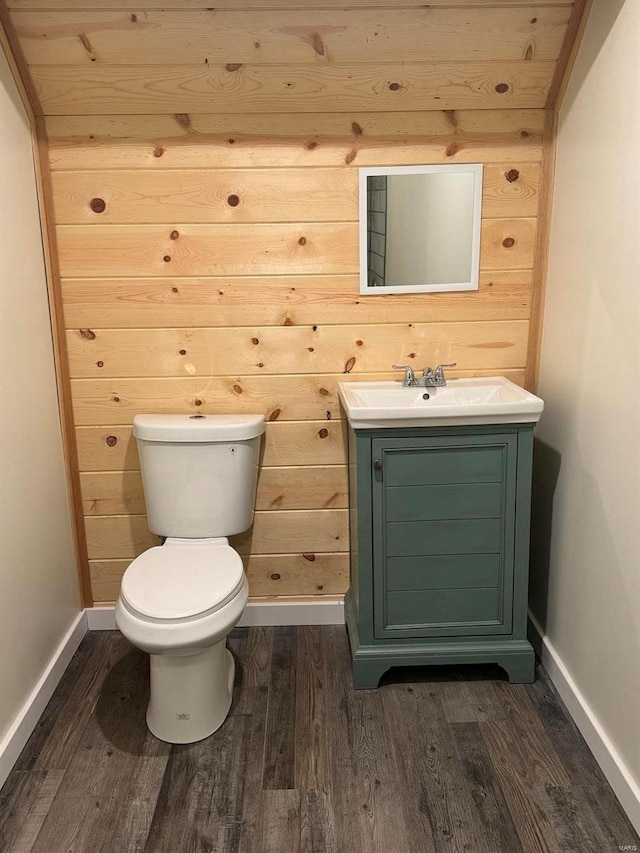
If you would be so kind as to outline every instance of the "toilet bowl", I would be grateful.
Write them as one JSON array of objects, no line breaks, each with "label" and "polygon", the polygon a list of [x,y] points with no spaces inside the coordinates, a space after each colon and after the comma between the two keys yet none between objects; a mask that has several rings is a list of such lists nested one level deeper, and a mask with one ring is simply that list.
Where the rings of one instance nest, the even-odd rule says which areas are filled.
[{"label": "toilet bowl", "polygon": [[248,597],[248,585],[240,556],[228,544],[226,538],[204,540],[168,539],[164,545],[148,549],[130,565],[125,574],[116,608],[116,620],[119,628],[131,643],[150,654],[151,699],[147,711],[147,725],[154,736],[171,743],[190,743],[207,737],[219,728],[227,715],[231,704],[235,670],[233,658],[225,645],[225,638],[241,617]]},{"label": "toilet bowl", "polygon": [[241,617],[248,598],[248,583],[240,555],[229,545],[227,536],[246,530],[253,520],[260,438],[265,429],[263,415],[166,416],[148,415],[134,417],[134,435],[138,443],[150,530],[166,538],[163,545],[150,548],[135,559],[124,573],[115,612],[117,626],[130,642],[150,655],[150,697],[147,713],[147,727],[159,739],[172,743],[190,743],[208,737],[222,725],[231,706],[235,669],[233,657],[226,647],[226,637]]}]

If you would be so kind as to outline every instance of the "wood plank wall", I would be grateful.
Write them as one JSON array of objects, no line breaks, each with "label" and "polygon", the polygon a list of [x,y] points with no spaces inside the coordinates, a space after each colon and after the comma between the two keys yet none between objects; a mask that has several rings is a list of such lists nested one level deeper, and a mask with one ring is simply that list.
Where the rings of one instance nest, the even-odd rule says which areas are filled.
[{"label": "wood plank wall", "polygon": [[[345,444],[335,383],[351,379],[391,378],[391,363],[432,364],[457,361],[453,376],[503,374],[522,384],[527,366],[546,98],[571,6],[563,3],[477,3],[477,10],[436,3],[428,46],[415,36],[424,11],[407,2],[400,11],[351,1],[337,28],[332,3],[314,2],[314,28],[304,27],[304,11],[268,11],[256,0],[249,28],[225,2],[227,19],[216,18],[232,40],[217,52],[203,5],[193,0],[187,15],[175,3],[115,20],[106,0],[83,14],[84,38],[79,38],[70,12],[49,12],[55,3],[14,0],[12,13],[47,119],[61,279],[93,596],[95,603],[113,601],[128,561],[157,540],[147,531],[137,455],[130,425],[135,412],[263,412],[268,419],[254,529],[233,541],[246,558],[252,596],[344,593],[349,572]],[[472,293],[360,297],[358,289],[358,166],[481,161],[485,165],[480,290]],[[375,17],[389,38],[377,40],[375,64],[367,40]],[[149,69],[160,52],[170,60]],[[187,44],[192,63],[183,64]]]}]

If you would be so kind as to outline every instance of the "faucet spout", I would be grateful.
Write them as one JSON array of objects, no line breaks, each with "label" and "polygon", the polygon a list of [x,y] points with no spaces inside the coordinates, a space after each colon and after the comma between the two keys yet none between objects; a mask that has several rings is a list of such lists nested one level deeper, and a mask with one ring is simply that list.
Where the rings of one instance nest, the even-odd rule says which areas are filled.
[{"label": "faucet spout", "polygon": [[446,386],[446,378],[444,372],[444,368],[455,367],[458,363],[451,363],[449,364],[439,364],[435,369],[435,370],[430,367],[426,367],[419,378],[415,380],[413,384],[418,387],[442,387]]}]

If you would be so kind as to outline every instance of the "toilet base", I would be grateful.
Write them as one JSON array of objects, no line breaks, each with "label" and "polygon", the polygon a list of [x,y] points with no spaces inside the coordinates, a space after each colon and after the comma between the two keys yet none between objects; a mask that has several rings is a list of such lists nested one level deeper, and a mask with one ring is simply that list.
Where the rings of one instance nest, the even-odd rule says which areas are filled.
[{"label": "toilet base", "polygon": [[148,728],[154,736],[165,742],[179,744],[196,742],[209,736],[222,725],[230,709],[235,673],[235,663],[224,639],[210,647],[194,653],[172,655],[168,654],[150,655],[150,698],[146,717]]}]

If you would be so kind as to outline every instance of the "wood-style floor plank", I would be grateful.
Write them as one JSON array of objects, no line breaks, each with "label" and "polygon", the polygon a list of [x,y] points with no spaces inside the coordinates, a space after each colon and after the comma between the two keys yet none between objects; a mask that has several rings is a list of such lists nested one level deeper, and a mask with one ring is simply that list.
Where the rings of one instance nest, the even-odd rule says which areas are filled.
[{"label": "wood-style floor plank", "polygon": [[259,627],[247,632],[246,638],[239,637],[236,628],[228,642],[228,646],[234,656],[236,667],[236,674],[233,701],[230,713],[235,714],[253,714],[256,688],[263,692],[266,702],[270,675],[271,651],[271,638],[270,629]]},{"label": "wood-style floor plank", "polygon": [[523,848],[528,853],[564,853],[561,844],[552,826],[544,787],[535,783],[530,772],[526,753],[521,751],[518,732],[499,722],[479,723],[493,765],[503,792],[507,807],[515,826]]},{"label": "wood-style floor plank", "polygon": [[111,853],[115,850],[143,851],[148,836],[151,820],[169,756],[170,746],[156,739],[146,730],[145,713],[148,696],[148,660],[142,652],[132,648],[122,637],[117,643],[125,653],[106,674],[96,703],[85,710],[88,718],[57,795],[33,847],[34,853],[52,853],[56,851],[90,851],[94,853]]},{"label": "wood-style floor plank", "polygon": [[148,659],[114,631],[87,635],[0,794],[0,853],[389,853],[599,853],[640,844],[639,839],[541,667],[534,685],[510,685],[496,667],[447,667],[392,669],[383,678],[379,690],[353,691],[348,640],[343,626],[235,629],[228,641],[238,672],[230,715],[218,732],[197,744],[171,746],[157,740],[146,730],[145,713],[148,696]]},{"label": "wood-style floor plank", "polygon": [[13,843],[7,848],[2,848],[8,853],[30,853],[54,800],[65,773],[65,771],[57,770],[52,770],[47,772],[41,773],[34,771],[38,775],[43,777],[36,796],[31,804],[20,832]]},{"label": "wood-style floor plank", "polygon": [[330,798],[325,790],[306,789],[301,792],[302,796],[301,805],[301,842],[300,847],[301,853],[334,853],[338,850],[335,834],[335,823]]},{"label": "wood-style floor plank", "polygon": [[[493,665],[465,666],[443,669],[440,678],[438,690],[439,701],[446,719],[450,723],[482,722],[488,720],[504,719],[504,709],[495,684],[502,676],[498,667]],[[437,677],[435,672],[431,677]]]},{"label": "wood-style floor plank", "polygon": [[488,851],[484,828],[465,778],[462,765],[457,754],[450,725],[446,721],[439,701],[442,683],[436,682],[428,687],[429,704],[420,701],[421,691],[407,685],[402,693],[388,694],[385,698],[390,704],[390,714],[396,719],[402,719],[402,731],[396,731],[394,741],[402,756],[411,755],[411,762],[404,762],[405,786],[404,809],[408,819],[415,814],[416,826],[412,833],[413,838],[419,831],[424,837],[426,850],[442,851]]},{"label": "wood-style floor plank", "polygon": [[633,850],[634,845],[638,846],[638,837],[610,786],[605,780],[603,785],[596,787],[586,786],[582,789],[589,809],[597,825],[598,832],[605,841],[602,849],[614,849],[619,848]]},{"label": "wood-style floor plank", "polygon": [[534,684],[525,686],[526,691],[530,699],[536,715],[543,726],[565,768],[567,775],[574,779],[580,780],[580,784],[598,787],[607,785],[605,777],[573,721],[568,715],[557,693],[546,678],[539,678]]},{"label": "wood-style floor plank", "polygon": [[512,821],[501,789],[489,756],[487,752],[479,725],[473,721],[468,723],[455,723],[451,726],[459,759],[466,783],[480,818],[487,841],[487,849],[512,851],[512,853],[522,853],[523,849]]},{"label": "wood-style floor plank", "polygon": [[403,795],[403,780],[396,754],[391,748],[392,734],[397,722],[385,717],[382,706],[382,694],[372,691],[354,691],[352,687],[346,636],[343,629],[333,628],[325,632],[323,661],[328,686],[325,705],[326,724],[331,772],[331,791],[338,849],[347,853],[411,849],[399,805]]},{"label": "wood-style floor plank", "polygon": [[263,789],[294,789],[295,682],[296,662],[296,627],[281,627],[273,629],[271,668],[268,699],[267,726],[264,757]]},{"label": "wood-style floor plank", "polygon": [[260,823],[260,830],[255,850],[265,853],[300,853],[301,834],[300,829],[300,791],[291,789],[272,789],[263,791],[261,798]]},{"label": "wood-style floor plank", "polygon": [[5,853],[29,853],[32,849],[38,834],[48,813],[64,775],[64,771],[53,770],[15,773],[15,786],[5,785],[9,797],[0,799],[0,849]]},{"label": "wood-style floor plank", "polygon": [[[104,693],[105,680],[114,670],[123,657],[130,652],[131,647],[115,634],[105,632],[102,636],[98,635],[96,644],[83,669],[77,672],[77,676],[69,687],[64,704],[52,723],[49,734],[40,747],[34,766],[38,769],[65,769],[76,753],[86,725],[91,717],[86,711],[92,711]],[[146,661],[141,657],[140,666],[146,667]]]},{"label": "wood-style floor plank", "polygon": [[248,735],[248,749],[245,767],[244,796],[239,846],[240,853],[252,853],[258,849],[259,834],[261,830],[260,817],[260,810],[262,803],[263,764],[265,745],[268,693],[268,687],[264,685],[250,687],[246,697],[246,706],[250,711],[250,729]]},{"label": "wood-style floor plank", "polygon": [[[605,832],[601,832],[583,795],[579,788],[547,786],[546,793],[551,823],[560,842],[560,846],[563,851],[576,851],[576,853],[600,853],[610,846],[607,841]],[[614,845],[609,848],[615,850],[618,845]]]},{"label": "wood-style floor plank", "polygon": [[527,779],[533,784],[544,785],[568,786],[570,782],[559,755],[555,749],[541,720],[530,702],[527,685],[521,684],[511,684],[505,681],[495,683],[504,711],[505,719],[494,724],[505,733],[505,740],[514,732],[517,738],[517,748],[526,766]]},{"label": "wood-style floor plank", "polygon": [[209,738],[204,749],[202,743],[172,746],[145,849],[149,853],[174,853],[178,851],[226,851],[236,853],[239,847],[241,828],[245,777],[251,718],[245,715],[230,715],[222,727]]},{"label": "wood-style floor plank", "polygon": [[330,627],[322,636],[323,668],[326,681],[326,696],[325,700],[327,748],[329,755],[331,804],[339,853],[369,853],[368,839],[359,829],[360,813],[365,807],[362,798],[362,791],[357,778],[357,769],[354,764],[355,739],[354,734],[357,726],[356,699],[351,690],[351,674],[348,662],[348,641],[344,633]]},{"label": "wood-style floor plank", "polygon": [[[330,773],[329,763],[326,714],[325,673],[321,627],[298,627],[298,642],[297,653],[301,664],[296,669],[295,712],[295,745],[294,772],[295,788],[316,792],[328,789]],[[309,807],[313,807],[314,803],[308,802]]]}]

